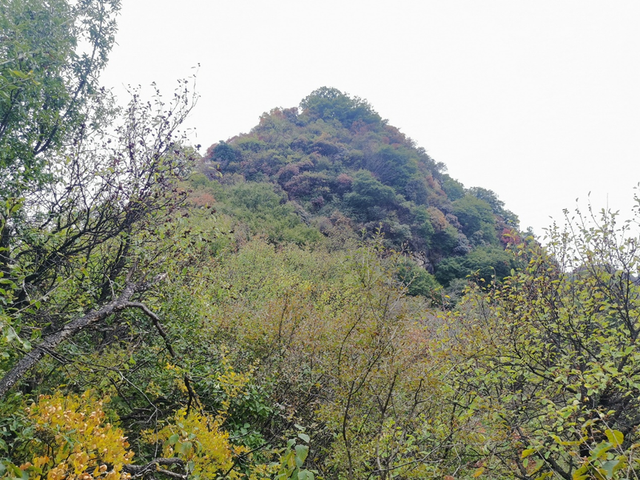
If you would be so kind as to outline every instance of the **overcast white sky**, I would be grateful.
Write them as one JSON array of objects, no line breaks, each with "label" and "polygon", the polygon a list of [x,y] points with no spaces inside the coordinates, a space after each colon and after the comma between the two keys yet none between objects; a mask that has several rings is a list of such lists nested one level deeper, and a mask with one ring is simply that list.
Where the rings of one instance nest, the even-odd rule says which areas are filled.
[{"label": "overcast white sky", "polygon": [[319,86],[331,86],[368,100],[380,115],[417,142],[437,161],[446,163],[449,173],[466,185],[493,189],[511,210],[520,216],[522,227],[532,226],[540,236],[553,218],[561,220],[563,208],[574,209],[578,197],[584,207],[589,191],[594,207],[619,209],[624,217],[630,217],[634,188],[640,180],[640,1],[636,0],[520,0],[396,0],[392,1],[366,0],[123,0],[119,35],[102,82],[122,93],[122,85],[158,83],[169,95],[177,78],[187,77],[199,63],[198,88],[201,98],[188,123],[198,134],[192,141],[207,146],[253,128],[262,113],[276,107],[298,106],[299,101]]}]

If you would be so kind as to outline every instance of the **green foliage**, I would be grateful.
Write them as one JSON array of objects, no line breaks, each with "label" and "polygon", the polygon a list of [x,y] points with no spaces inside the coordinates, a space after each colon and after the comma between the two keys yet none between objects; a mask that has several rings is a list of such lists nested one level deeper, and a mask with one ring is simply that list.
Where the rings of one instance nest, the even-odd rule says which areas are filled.
[{"label": "green foliage", "polygon": [[494,477],[526,473],[526,478],[620,479],[637,478],[640,467],[636,452],[639,445],[638,430],[640,415],[638,366],[640,357],[635,346],[639,325],[640,291],[636,281],[638,262],[637,239],[624,237],[625,229],[616,227],[616,215],[605,213],[597,224],[589,225],[583,218],[573,231],[561,233],[552,229],[549,248],[521,245],[519,255],[528,262],[526,267],[513,272],[510,278],[486,293],[470,293],[454,320],[459,337],[455,341],[466,353],[458,350],[455,355],[466,360],[457,363],[453,389],[478,422],[486,426],[484,445],[478,454]]},{"label": "green foliage", "polygon": [[[209,173],[220,167],[221,184],[236,184],[246,181],[278,185],[286,195],[282,201],[291,205],[304,223],[322,225],[323,234],[335,230],[335,225],[329,226],[326,219],[335,218],[336,214],[347,215],[352,222],[341,225],[357,237],[362,232],[370,238],[382,233],[385,247],[398,251],[407,250],[424,258],[432,271],[443,259],[453,255],[464,255],[476,247],[492,244],[499,245],[498,234],[517,226],[517,217],[506,210],[493,192],[485,189],[471,189],[467,195],[461,184],[442,172],[444,166],[437,163],[398,130],[381,119],[364,100],[353,98],[335,89],[324,87],[313,92],[301,102],[301,109],[275,109],[261,116],[259,124],[250,132],[212,146],[200,170],[213,178]],[[256,223],[250,223],[249,230],[256,233]],[[285,238],[269,231],[269,238]],[[294,240],[300,244],[307,242],[306,238]],[[419,207],[429,210],[428,218]],[[218,201],[227,202],[222,196],[217,196]],[[232,213],[226,206],[223,211]]]},{"label": "green foliage", "polygon": [[287,443],[286,453],[281,458],[278,472],[274,479],[278,480],[284,480],[288,479],[297,480],[314,480],[315,476],[312,471],[302,468],[309,452],[309,447],[303,443],[298,443],[299,439],[307,443],[309,442],[309,436],[303,433],[299,433],[297,439],[290,439]]},{"label": "green foliage", "polygon": [[496,226],[496,222],[490,205],[485,201],[470,195],[465,196],[453,202],[453,212],[461,224],[463,233],[470,239],[475,240],[475,243],[485,244],[486,243],[497,243]]},{"label": "green foliage", "polygon": [[97,77],[106,64],[107,56],[114,41],[115,23],[114,18],[120,7],[119,0],[105,0],[70,4],[63,0],[54,0],[46,3],[39,0],[9,0],[0,4],[0,30],[2,34],[2,59],[0,63],[0,197],[21,196],[24,190],[53,179],[46,174],[45,152],[73,143],[104,122],[102,101],[106,93],[98,94]]},{"label": "green foliage", "polygon": [[367,160],[365,164],[366,168],[384,183],[401,189],[406,186],[409,180],[412,176],[416,175],[418,168],[417,159],[412,155],[416,155],[411,150],[399,147],[384,146]]},{"label": "green foliage", "polygon": [[[444,228],[436,230],[433,236],[433,240],[432,245],[438,249],[446,255],[451,255],[452,253],[459,243],[460,234],[456,228],[449,224],[447,224]],[[440,268],[441,261],[438,265],[438,268]],[[462,272],[460,272],[461,276]]]},{"label": "green foliage", "polygon": [[399,264],[398,271],[398,277],[402,284],[406,285],[408,295],[417,296],[417,295],[429,298],[433,298],[437,296],[442,287],[438,282],[435,277],[412,261],[407,259]]},{"label": "green foliage", "polygon": [[[26,459],[31,452],[26,446],[34,439],[35,431],[34,425],[28,420],[26,410],[25,399],[23,395],[19,393],[6,396],[0,404],[0,465],[7,464],[12,460],[16,462],[22,461]],[[0,475],[4,474],[0,470]]]},{"label": "green foliage", "polygon": [[504,202],[498,199],[496,193],[490,190],[479,187],[473,187],[469,189],[469,193],[477,198],[486,202],[491,206],[493,212],[497,215],[499,219],[512,229],[517,229],[519,224],[518,217],[512,212],[504,208]]},{"label": "green foliage", "polygon": [[304,113],[316,119],[331,120],[337,120],[344,126],[349,128],[356,122],[361,122],[365,124],[380,123],[381,118],[366,101],[357,97],[352,97],[334,88],[322,87],[313,92],[300,102],[300,106]]},{"label": "green foliage", "polygon": [[[0,64],[0,155],[4,196],[0,205],[0,374],[8,392],[0,401],[0,475],[9,478],[202,478],[290,479],[337,478],[528,478],[556,474],[564,478],[633,478],[638,470],[638,358],[633,347],[638,328],[635,244],[612,241],[609,224],[583,232],[584,244],[551,244],[555,257],[533,245],[516,246],[518,261],[499,247],[496,232],[518,224],[491,190],[464,189],[422,150],[378,115],[366,101],[327,87],[312,92],[297,109],[273,109],[250,133],[213,146],[194,174],[194,150],[183,144],[177,130],[193,104],[185,82],[169,105],[143,102],[137,92],[118,118],[98,93],[97,78],[112,43],[118,2],[9,1],[0,6],[7,60]],[[440,285],[456,290],[467,275],[478,281],[451,312],[438,312],[432,305],[451,301]],[[64,334],[86,318],[101,318],[77,327],[66,343],[42,343]],[[557,258],[581,258],[570,270]],[[113,134],[103,142],[106,121],[113,123]],[[20,371],[23,359],[40,360]],[[94,317],[117,301],[109,315]]]},{"label": "green foliage", "polygon": [[414,218],[414,222],[417,226],[417,232],[421,239],[423,239],[427,246],[431,243],[431,237],[435,234],[435,229],[432,223],[429,213],[428,209],[421,205],[414,208],[412,212]]},{"label": "green foliage", "polygon": [[454,256],[444,259],[437,267],[435,276],[442,285],[448,286],[453,279],[470,277],[486,284],[495,280],[500,281],[509,275],[512,268],[516,267],[516,262],[511,254],[495,246],[482,246],[473,250],[465,256]]},{"label": "green foliage", "polygon": [[291,204],[287,203],[283,195],[274,191],[274,185],[267,183],[242,183],[229,187],[220,192],[220,210],[231,215],[237,220],[246,224],[253,235],[263,234],[273,243],[291,242],[300,245],[312,244],[320,240],[320,234],[317,230],[305,225]]},{"label": "green foliage", "polygon": [[352,186],[353,191],[345,195],[345,202],[367,221],[380,219],[377,208],[382,209],[392,207],[396,199],[395,192],[391,187],[384,185],[375,178],[372,173],[366,170],[360,170],[354,176]]},{"label": "green foliage", "polygon": [[445,192],[450,200],[453,201],[457,200],[465,196],[465,192],[464,185],[460,182],[454,179],[447,174],[443,174],[442,177],[442,187]]},{"label": "green foliage", "polygon": [[233,147],[224,141],[220,141],[212,150],[212,158],[226,166],[236,161],[240,158],[240,153],[236,151]]},{"label": "green foliage", "polygon": [[[426,418],[439,424],[448,416],[434,400],[439,388],[437,380],[429,373],[429,338],[420,320],[425,299],[404,297],[404,287],[397,281],[398,267],[406,262],[400,257],[378,258],[378,246],[364,246],[357,250],[325,252],[321,247],[309,252],[290,245],[275,247],[255,239],[241,248],[237,253],[219,258],[216,269],[209,274],[214,281],[206,285],[206,291],[214,293],[191,294],[191,299],[203,297],[207,302],[196,308],[205,319],[198,332],[201,342],[223,342],[230,350],[230,357],[241,365],[255,365],[255,380],[268,388],[271,400],[278,405],[268,422],[261,427],[262,437],[283,433],[293,421],[306,428],[313,441],[309,445],[308,468],[317,470],[319,475],[330,478],[346,475],[359,478],[373,472],[372,452],[378,451],[375,462],[410,478],[420,478],[427,471],[437,471],[439,467],[427,468],[429,462],[439,465],[438,446],[444,437],[424,433]],[[426,460],[405,465],[407,458],[420,458],[424,455]],[[293,467],[293,453],[289,453],[289,468]],[[253,427],[262,422],[254,416]],[[411,446],[404,441],[411,437]]]},{"label": "green foliage", "polygon": [[428,203],[429,189],[428,184],[422,176],[418,174],[413,174],[404,187],[404,196],[409,200],[419,205],[425,205]]}]

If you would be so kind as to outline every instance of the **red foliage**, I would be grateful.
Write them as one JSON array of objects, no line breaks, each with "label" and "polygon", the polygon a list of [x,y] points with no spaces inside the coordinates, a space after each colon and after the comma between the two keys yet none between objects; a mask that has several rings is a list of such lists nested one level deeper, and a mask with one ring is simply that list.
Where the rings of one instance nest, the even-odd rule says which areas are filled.
[{"label": "red foliage", "polygon": [[513,229],[505,227],[501,233],[500,240],[503,245],[516,245],[521,243],[522,239],[518,233]]},{"label": "red foliage", "polygon": [[189,197],[189,201],[194,205],[201,207],[209,207],[214,204],[216,200],[210,193],[204,192],[193,192]]}]

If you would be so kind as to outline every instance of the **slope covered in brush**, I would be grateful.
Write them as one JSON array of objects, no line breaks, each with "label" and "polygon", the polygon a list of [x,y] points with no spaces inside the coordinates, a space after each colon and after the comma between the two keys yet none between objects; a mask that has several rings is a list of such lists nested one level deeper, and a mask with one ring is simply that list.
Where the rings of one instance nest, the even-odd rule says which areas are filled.
[{"label": "slope covered in brush", "polygon": [[231,186],[246,183],[270,183],[304,222],[327,234],[338,224],[357,232],[364,231],[370,235],[381,233],[387,247],[409,252],[418,265],[436,276],[443,286],[478,270],[485,275],[505,276],[511,268],[504,247],[509,238],[507,234],[517,228],[517,217],[507,209],[492,191],[481,188],[468,189],[445,173],[446,167],[429,156],[426,151],[381,117],[367,101],[347,95],[336,89],[323,87],[303,99],[299,108],[275,109],[261,116],[259,124],[249,132],[211,146],[205,158],[217,166],[222,175],[221,182]]}]

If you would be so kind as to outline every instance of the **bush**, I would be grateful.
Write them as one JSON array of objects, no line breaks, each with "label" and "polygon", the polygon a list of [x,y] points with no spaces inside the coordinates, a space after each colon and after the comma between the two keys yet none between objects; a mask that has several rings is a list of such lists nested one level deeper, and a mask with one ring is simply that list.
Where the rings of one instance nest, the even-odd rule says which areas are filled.
[{"label": "bush", "polygon": [[640,287],[636,279],[640,262],[637,238],[626,237],[625,227],[618,228],[614,214],[604,213],[602,218],[591,224],[578,215],[579,223],[566,232],[551,230],[549,247],[521,244],[518,250],[519,257],[526,263],[503,282],[483,291],[471,290],[451,319],[450,327],[457,332],[449,347],[456,349],[451,386],[458,403],[472,418],[481,443],[475,450],[476,462],[492,478],[530,478],[617,479],[639,478],[640,459],[637,453],[640,443],[640,353],[636,347],[640,325]]}]

